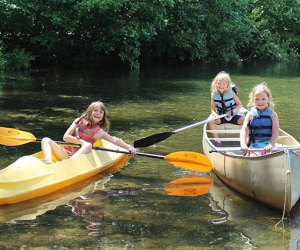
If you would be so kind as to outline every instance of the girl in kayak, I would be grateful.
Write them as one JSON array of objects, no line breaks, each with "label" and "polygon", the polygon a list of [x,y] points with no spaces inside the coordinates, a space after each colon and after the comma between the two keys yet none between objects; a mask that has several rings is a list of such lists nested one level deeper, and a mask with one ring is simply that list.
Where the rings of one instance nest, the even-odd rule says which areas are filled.
[{"label": "girl in kayak", "polygon": [[[217,119],[208,123],[208,130],[214,130],[216,124],[230,123],[239,125],[243,124],[244,117],[243,116],[236,114],[242,106],[242,104],[237,95],[235,87],[231,80],[229,74],[224,71],[220,71],[213,80],[211,86],[211,114],[209,119],[216,117],[223,114],[227,114],[227,116],[220,119]],[[215,145],[218,147],[222,146],[221,142],[217,139],[218,137],[217,133],[212,133],[212,137],[215,138]]]},{"label": "girl in kayak", "polygon": [[254,152],[248,155],[253,156],[262,155],[271,152],[277,140],[279,133],[279,120],[277,114],[274,110],[274,105],[271,92],[265,83],[261,83],[254,87],[249,96],[249,102],[248,106],[252,108],[247,114],[244,121],[240,135],[240,139],[241,149],[246,155],[249,148],[262,148],[265,150],[263,152],[257,153]]},{"label": "girl in kayak", "polygon": [[121,139],[112,136],[108,134],[109,128],[109,121],[107,117],[108,112],[104,104],[101,101],[97,101],[90,104],[85,113],[80,117],[74,120],[63,136],[63,140],[71,144],[79,144],[81,147],[66,146],[62,147],[50,138],[46,137],[42,139],[41,144],[44,155],[44,163],[52,163],[52,154],[59,160],[74,158],[82,154],[89,153],[92,149],[94,142],[101,139],[104,139],[131,152],[132,156],[136,154],[136,149],[130,145],[126,143]]}]

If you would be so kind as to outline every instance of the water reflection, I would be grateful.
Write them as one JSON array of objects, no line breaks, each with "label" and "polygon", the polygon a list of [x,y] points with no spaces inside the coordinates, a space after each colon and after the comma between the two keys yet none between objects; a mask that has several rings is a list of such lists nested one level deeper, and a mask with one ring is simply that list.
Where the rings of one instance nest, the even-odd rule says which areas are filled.
[{"label": "water reflection", "polygon": [[217,201],[215,201],[212,197],[210,203],[211,204],[209,204],[213,212],[218,214],[221,217],[217,219],[213,219],[212,222],[214,224],[219,224],[224,223],[228,221],[228,212],[227,214],[226,210],[222,209],[220,205],[219,205]]},{"label": "water reflection", "polygon": [[138,195],[138,189],[131,188],[117,189],[113,189],[109,191],[105,191],[101,188],[98,187],[99,183],[102,185],[102,181],[95,183],[92,191],[80,196],[72,200],[67,204],[72,208],[72,212],[81,217],[89,224],[86,228],[90,231],[87,235],[94,236],[103,236],[104,234],[102,227],[104,222],[104,216],[105,206],[111,196],[129,196],[129,195],[133,196]]},{"label": "water reflection", "polygon": [[84,221],[88,222],[89,224],[86,228],[91,232],[87,235],[98,236],[99,236],[103,235],[102,230],[102,224],[104,216],[103,213],[104,206],[108,199],[109,194],[105,191],[99,190],[100,191],[93,192],[91,196],[91,194],[84,195],[72,200],[67,204],[72,207],[72,212],[79,216],[83,217]]},{"label": "water reflection", "polygon": [[[212,186],[213,182],[212,178],[208,176],[203,176],[186,174],[185,176],[171,181],[166,185],[164,189],[169,195],[174,196],[201,196],[209,193]],[[211,197],[209,205],[211,208],[213,213],[217,215],[217,216],[221,218],[213,218],[212,221],[213,224],[219,224],[227,222],[228,218],[228,214],[225,210],[221,208],[217,201],[215,201],[213,197]]]},{"label": "water reflection", "polygon": [[212,184],[212,182],[210,178],[196,175],[197,176],[189,176],[176,179],[171,181],[166,185],[165,190],[169,195],[176,196],[200,196],[208,193],[210,188]]}]

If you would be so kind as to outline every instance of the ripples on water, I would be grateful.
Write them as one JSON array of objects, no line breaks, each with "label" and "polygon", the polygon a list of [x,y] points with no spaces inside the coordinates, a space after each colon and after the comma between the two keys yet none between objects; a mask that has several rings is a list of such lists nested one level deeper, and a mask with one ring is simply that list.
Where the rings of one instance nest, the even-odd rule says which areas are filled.
[{"label": "ripples on water", "polygon": [[[298,205],[292,215],[276,228],[273,226],[281,219],[281,213],[253,201],[227,188],[213,175],[192,172],[172,166],[163,160],[135,157],[124,167],[117,172],[106,176],[98,176],[90,180],[50,196],[12,206],[0,207],[0,249],[30,249],[34,248],[51,249],[228,249],[251,249],[255,247],[266,249],[295,249],[300,237]],[[139,72],[100,71],[79,69],[75,70],[40,70],[30,73],[2,73],[0,80],[0,100],[1,126],[16,128],[31,132],[39,138],[47,135],[60,141],[66,128],[76,116],[80,115],[91,101],[101,99],[106,103],[112,124],[111,133],[122,138],[131,143],[138,138],[160,132],[171,131],[198,121],[206,119],[209,113],[209,91],[211,80],[220,69],[212,69],[198,66],[182,67],[143,69]],[[299,65],[293,66],[280,65],[264,66],[254,65],[243,68],[227,70],[238,87],[241,101],[247,105],[249,92],[255,84],[266,81],[272,90],[280,120],[281,127],[300,140],[298,125],[300,121],[298,115]],[[142,151],[158,154],[166,154],[182,150],[202,152],[202,126],[175,135],[153,147],[142,149]],[[41,147],[38,143],[31,143],[26,145],[15,147],[0,146],[0,158],[3,168],[23,155],[35,152]]]}]

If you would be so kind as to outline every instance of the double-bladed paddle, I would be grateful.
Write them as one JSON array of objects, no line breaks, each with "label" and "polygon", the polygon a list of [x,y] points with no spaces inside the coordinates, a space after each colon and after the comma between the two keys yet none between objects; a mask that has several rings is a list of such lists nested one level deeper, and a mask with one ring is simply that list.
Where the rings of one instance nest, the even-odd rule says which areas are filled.
[{"label": "double-bladed paddle", "polygon": [[[212,169],[212,165],[209,159],[205,155],[194,152],[183,151],[179,152],[175,152],[167,155],[160,155],[138,152],[136,154],[137,156],[141,156],[159,159],[163,159],[173,165],[184,168],[194,171],[205,172],[210,172]],[[16,146],[26,144],[32,142],[40,142],[42,139],[37,139],[34,135],[28,132],[23,131],[11,128],[0,127],[0,144],[8,146]],[[99,147],[92,147],[96,150],[108,151],[117,153],[130,154],[130,152],[125,150],[116,150],[107,148]],[[60,141],[54,141],[59,144],[63,144],[75,146],[81,146],[76,144],[71,144],[66,142]]]},{"label": "double-bladed paddle", "polygon": [[138,148],[141,147],[146,147],[152,145],[153,145],[164,140],[177,133],[187,129],[196,127],[197,126],[203,125],[207,123],[224,117],[228,115],[224,114],[216,117],[214,117],[195,123],[178,129],[173,131],[167,132],[163,132],[155,134],[145,137],[138,139],[134,141],[134,147]]}]

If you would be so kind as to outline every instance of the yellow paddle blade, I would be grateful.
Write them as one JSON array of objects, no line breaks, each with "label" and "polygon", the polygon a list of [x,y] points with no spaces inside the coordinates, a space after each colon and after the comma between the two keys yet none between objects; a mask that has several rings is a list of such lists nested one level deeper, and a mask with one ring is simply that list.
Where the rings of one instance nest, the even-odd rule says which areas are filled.
[{"label": "yellow paddle blade", "polygon": [[16,146],[25,144],[31,142],[35,142],[36,140],[35,136],[32,134],[28,132],[21,131],[16,129],[3,127],[0,127],[0,143],[1,145],[12,146]]},{"label": "yellow paddle blade", "polygon": [[208,157],[202,154],[194,152],[184,151],[180,151],[182,152],[175,152],[165,156],[165,160],[172,164],[176,166],[185,168],[193,171],[206,172],[210,172],[212,169],[212,164],[208,158]]}]

